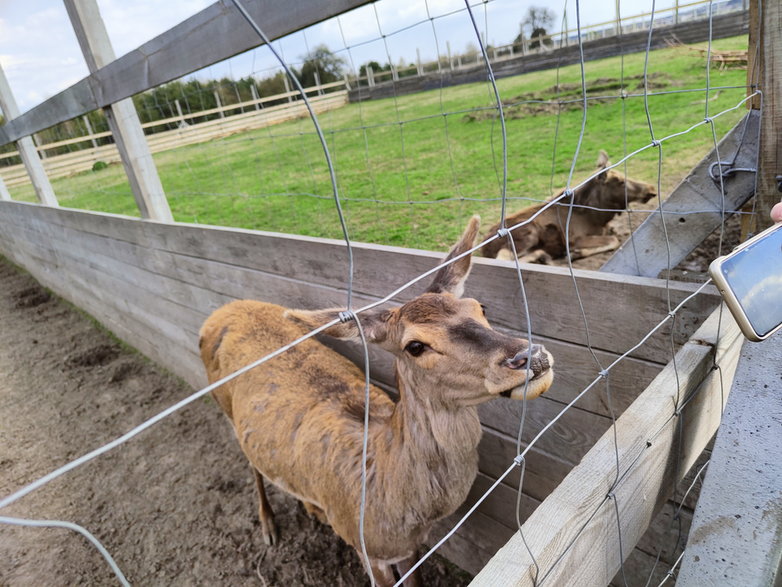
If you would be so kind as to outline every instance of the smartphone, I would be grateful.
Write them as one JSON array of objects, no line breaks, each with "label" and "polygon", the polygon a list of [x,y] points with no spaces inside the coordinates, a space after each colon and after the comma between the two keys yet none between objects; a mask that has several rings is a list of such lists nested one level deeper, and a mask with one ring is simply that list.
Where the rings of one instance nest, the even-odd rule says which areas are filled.
[{"label": "smartphone", "polygon": [[782,224],[776,224],[740,245],[729,255],[719,257],[710,264],[709,272],[746,339],[757,342],[766,339],[782,326]]}]

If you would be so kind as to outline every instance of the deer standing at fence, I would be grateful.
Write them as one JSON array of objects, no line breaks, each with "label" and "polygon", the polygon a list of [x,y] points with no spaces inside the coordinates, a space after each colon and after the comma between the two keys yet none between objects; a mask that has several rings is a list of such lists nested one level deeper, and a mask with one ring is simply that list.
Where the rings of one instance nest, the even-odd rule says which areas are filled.
[{"label": "deer standing at fence", "polygon": [[[569,242],[571,258],[576,259],[617,249],[621,243],[615,236],[606,234],[608,223],[631,202],[647,202],[657,194],[656,187],[648,183],[628,178],[621,173],[610,168],[573,191],[573,207],[569,229]],[[545,263],[567,255],[565,236],[570,199],[566,196],[561,202],[552,206],[530,221],[511,232],[519,261]],[[483,256],[512,260],[512,252],[505,237],[489,242],[480,250]],[[543,208],[546,202],[529,206],[506,218],[505,226],[510,227],[529,219]],[[597,170],[604,170],[610,165],[607,153],[601,150],[597,163]],[[489,229],[487,236],[495,235],[500,227],[499,222]],[[555,197],[562,196],[563,190]]]},{"label": "deer standing at fence", "polygon": [[[465,499],[478,471],[477,447],[482,433],[476,406],[499,396],[533,399],[551,386],[553,359],[543,347],[492,330],[478,301],[460,297],[470,266],[470,254],[438,270],[428,291],[397,308],[369,310],[358,314],[365,338],[394,354],[399,396],[397,403],[381,390],[371,385],[370,394],[364,535],[371,571],[379,586],[395,582],[394,567],[401,575],[411,567],[434,522],[454,512]],[[260,500],[259,513],[264,541],[271,546],[279,539],[263,478],[301,500],[309,513],[330,526],[362,556],[359,537],[365,398],[365,374],[345,357],[310,338],[270,361],[213,390],[214,397],[233,424],[235,434],[254,471]],[[213,312],[201,329],[200,350],[211,383],[338,317],[338,309],[314,311],[291,310],[265,302],[235,301]],[[446,259],[458,256],[474,246],[480,222],[476,215]],[[325,333],[341,339],[360,339],[354,319],[328,328]],[[415,572],[408,584],[420,584]]]}]

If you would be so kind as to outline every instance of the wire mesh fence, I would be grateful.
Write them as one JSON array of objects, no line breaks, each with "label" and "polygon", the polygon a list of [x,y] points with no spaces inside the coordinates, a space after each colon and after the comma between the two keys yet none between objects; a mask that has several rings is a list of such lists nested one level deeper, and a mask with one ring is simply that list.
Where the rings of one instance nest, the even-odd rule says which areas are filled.
[{"label": "wire mesh fence", "polygon": [[[729,50],[746,44],[744,38],[716,41],[711,33],[718,3],[709,2],[701,27],[707,27],[705,59],[674,47],[652,51],[652,39],[666,32],[657,28],[653,1],[649,13],[645,52],[629,55],[622,50],[623,27],[615,29],[617,54],[596,62],[580,26],[585,8],[578,2],[563,6],[562,32],[549,38],[550,50],[572,45],[578,49],[579,62],[530,75],[498,78],[493,68],[504,54],[488,44],[494,18],[508,18],[501,1],[443,8],[426,2],[424,18],[414,13],[407,24],[388,25],[392,8],[381,1],[253,51],[248,73],[237,82],[182,80],[135,97],[141,120],[158,130],[147,137],[171,134],[155,159],[176,220],[341,238],[347,243],[345,314],[307,335],[307,339],[342,321],[361,323],[362,314],[393,299],[436,272],[436,267],[365,306],[354,304],[352,240],[441,250],[454,240],[467,218],[476,212],[499,223],[499,228],[451,263],[497,240],[511,252],[518,283],[518,311],[530,342],[538,337],[525,287],[528,271],[518,261],[513,235],[550,209],[565,209],[565,236],[580,210],[623,212],[630,236],[643,217],[666,214],[664,198],[700,157],[713,148],[721,162],[718,139],[741,118],[747,101],[758,93],[748,90],[745,71],[711,68],[716,44]],[[623,506],[614,493],[638,460],[627,456],[617,437],[618,410],[612,392],[612,371],[664,328],[669,341],[664,351],[677,390],[686,388],[676,358],[683,342],[675,338],[675,323],[683,308],[707,288],[708,283],[675,303],[666,277],[667,309],[644,336],[608,361],[594,341],[595,331],[581,296],[590,283],[575,270],[570,238],[565,237],[563,264],[567,268],[583,329],[584,347],[593,364],[591,382],[568,397],[546,423],[529,433],[525,400],[518,415],[515,455],[488,489],[418,563],[445,544],[486,498],[518,469],[516,521],[510,522],[524,541],[521,510],[528,456],[567,413],[590,396],[604,407],[604,427],[614,433],[612,483],[594,512],[610,507],[617,517],[618,584],[634,584],[622,564],[632,546],[624,544],[620,519]],[[93,165],[90,172],[54,183],[63,205],[129,213],[133,199],[119,169]],[[627,177],[638,178],[655,187],[653,206],[629,207],[625,181],[625,205],[616,209],[576,203],[576,193],[620,170]],[[684,542],[680,515],[690,491],[702,474],[702,466],[682,496],[672,503],[675,544],[660,544],[644,584],[673,579]],[[59,476],[112,449],[223,383],[219,380],[124,435],[0,501],[2,509]],[[105,138],[98,113],[70,123],[71,131],[52,129],[52,159],[75,152],[76,138],[88,127],[93,154]],[[529,550],[534,584],[544,584],[587,527],[586,523],[546,566]],[[412,38],[417,45],[415,77],[428,77],[433,88],[424,93],[401,92]],[[446,75],[465,64],[468,56],[482,67],[485,82],[451,86]],[[697,396],[697,389],[674,399],[666,426]],[[509,212],[538,201],[543,204],[532,216],[508,224]],[[313,46],[309,40],[326,36],[318,27],[338,31],[339,47]],[[447,39],[458,27],[460,39],[471,39],[464,54],[455,54]],[[362,90],[388,84],[389,98],[362,100]],[[296,341],[232,374],[232,378],[255,368],[302,341]],[[209,125],[218,130],[181,147],[188,133]],[[272,48],[279,65],[258,66],[259,54]],[[593,168],[601,148],[609,151],[613,161]],[[32,199],[29,189],[11,184],[13,197]],[[241,117],[258,122],[255,130],[230,125]],[[421,51],[435,55],[436,70],[420,61]],[[661,253],[673,270],[667,233]],[[263,38],[262,26],[245,13],[249,25]],[[126,581],[108,552],[102,551],[121,581]],[[368,384],[370,351],[364,341],[363,352]],[[720,163],[716,181],[724,198],[725,187]],[[273,117],[279,111],[297,119],[285,122]],[[575,20],[575,35],[569,32],[564,18]],[[363,438],[364,479],[368,445]],[[361,41],[368,26],[377,31]],[[355,40],[356,22],[365,24]],[[307,94],[306,76],[314,82]],[[716,253],[723,249],[720,231]],[[27,523],[4,517],[6,523]],[[677,482],[669,488],[676,498]],[[295,52],[301,60],[285,58]],[[715,354],[713,369],[721,367]]]}]

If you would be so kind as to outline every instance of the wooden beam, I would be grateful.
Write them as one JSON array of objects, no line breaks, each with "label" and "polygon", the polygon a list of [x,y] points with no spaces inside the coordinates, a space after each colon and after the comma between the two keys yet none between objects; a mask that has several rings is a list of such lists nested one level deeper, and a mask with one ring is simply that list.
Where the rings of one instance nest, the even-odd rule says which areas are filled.
[{"label": "wooden beam", "polygon": [[[99,108],[109,105],[261,45],[260,39],[230,2],[219,1],[118,59],[106,65],[62,92],[0,127],[0,145],[4,144]],[[264,32],[271,41],[370,2],[370,0],[292,0],[285,2],[274,0],[246,0],[247,10],[256,21],[262,24]]]},{"label": "wooden beam", "polygon": [[[713,149],[672,192],[662,205],[663,220],[658,212],[653,211],[603,266],[600,270],[604,272],[657,277],[661,272],[676,266],[710,234],[724,222],[723,210],[728,215],[738,210],[755,192],[755,173],[742,171],[723,177],[724,199],[719,181],[713,181],[709,171],[717,160],[717,153],[721,161],[731,161],[735,154],[734,168],[752,169],[756,168],[760,117],[759,111],[751,111],[719,142],[717,150]],[[712,169],[718,178],[720,168],[716,166]]]},{"label": "wooden beam", "polygon": [[[31,136],[20,136],[17,140],[17,147],[25,168],[39,200],[43,204],[51,206],[57,206],[58,202],[37,152]],[[17,104],[2,68],[0,66],[0,107],[7,121],[18,116],[19,112]],[[11,199],[3,184],[2,193],[2,199]]]},{"label": "wooden beam", "polygon": [[779,1],[762,2],[762,17],[760,24],[760,52],[759,56],[760,88],[763,92],[762,105],[764,119],[760,135],[760,148],[758,184],[758,192],[756,206],[758,229],[761,230],[771,225],[770,210],[778,202],[782,201],[782,99],[780,95],[782,91],[782,6]]},{"label": "wooden beam", "polygon": [[[104,112],[118,150],[136,202],[142,217],[162,222],[172,222],[173,218],[148,145],[134,105],[130,97],[112,103],[105,107]],[[65,0],[65,6],[90,71],[95,72],[115,59],[115,55],[97,5],[97,0]]]},{"label": "wooden beam", "polygon": [[[608,431],[525,523],[522,532],[540,570],[536,583],[536,569],[518,533],[497,553],[471,584],[478,586],[513,585],[607,585],[621,567],[618,523],[621,529],[623,555],[629,554],[672,489],[695,461],[717,428],[734,373],[742,340],[739,329],[727,311],[717,310],[678,352],[675,365],[670,363],[617,421],[615,446],[613,429]],[[689,398],[678,416],[673,411],[678,399]],[[614,451],[618,449],[619,473]],[[721,370],[712,369],[715,360]]]}]

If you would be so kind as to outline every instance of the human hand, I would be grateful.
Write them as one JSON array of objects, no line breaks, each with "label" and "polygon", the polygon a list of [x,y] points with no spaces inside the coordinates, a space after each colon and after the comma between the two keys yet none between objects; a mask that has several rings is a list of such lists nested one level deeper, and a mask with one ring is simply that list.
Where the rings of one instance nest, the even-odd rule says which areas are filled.
[{"label": "human hand", "polygon": [[782,222],[782,200],[780,202],[774,205],[770,213],[772,221],[775,223],[779,223]]}]

